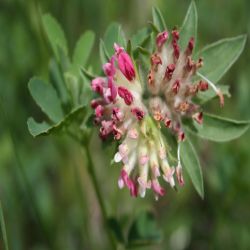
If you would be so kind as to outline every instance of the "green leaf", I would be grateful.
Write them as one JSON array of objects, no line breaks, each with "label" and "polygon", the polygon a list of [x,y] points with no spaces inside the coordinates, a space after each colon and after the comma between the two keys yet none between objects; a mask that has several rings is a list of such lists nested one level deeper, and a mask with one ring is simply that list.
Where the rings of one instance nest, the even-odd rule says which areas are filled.
[{"label": "green leaf", "polygon": [[54,122],[58,122],[63,119],[63,113],[60,101],[55,90],[51,84],[47,83],[42,80],[38,78],[35,77],[30,80],[28,84],[29,90],[33,98],[40,107],[45,114]]},{"label": "green leaf", "polygon": [[47,130],[48,131],[54,126],[52,126],[46,122],[44,121],[40,123],[36,122],[33,117],[29,117],[27,121],[28,129],[30,133],[33,137],[35,137],[42,134],[47,134]]},{"label": "green leaf", "polygon": [[[197,96],[196,98],[198,103],[202,105],[203,104],[204,104],[210,100],[216,97],[217,97],[217,95],[213,89],[209,88],[207,91],[203,92],[198,92]],[[222,85],[218,86],[220,85],[216,86],[220,89],[223,95],[228,97],[230,98],[231,96],[229,90],[230,86],[226,85]]]},{"label": "green leaf", "polygon": [[126,50],[129,55],[133,54],[132,53],[132,45],[131,40],[128,40],[126,47]]},{"label": "green leaf", "polygon": [[118,44],[123,47],[125,48],[127,43],[125,36],[125,34],[121,26],[119,27],[118,36]]},{"label": "green leaf", "polygon": [[[73,73],[69,71],[64,73],[64,77],[68,88],[71,95],[72,100],[73,104],[73,107],[78,107],[79,105],[79,97],[81,90],[82,82],[80,82],[80,81],[76,74],[73,74]],[[79,73],[80,75],[80,72]]]},{"label": "green leaf", "polygon": [[202,173],[198,157],[197,156],[196,152],[192,144],[188,138],[183,142],[181,143],[180,152],[181,160],[184,167],[190,177],[193,184],[196,190],[203,200],[204,196],[204,190]]},{"label": "green leaf", "polygon": [[136,51],[137,51],[143,55],[145,55],[149,57],[151,55],[150,51],[142,47],[138,46],[136,49]]},{"label": "green leaf", "polygon": [[44,16],[43,14],[42,20],[45,31],[48,37],[50,43],[52,47],[53,51],[55,55],[58,60],[60,59],[58,48],[62,49],[63,51],[66,55],[68,54],[67,43],[64,32],[63,31],[61,27],[55,18],[54,18],[49,14],[45,14]]},{"label": "green leaf", "polygon": [[114,22],[109,25],[104,35],[104,41],[105,47],[107,51],[109,59],[114,53],[114,43],[118,43],[119,41],[120,29],[120,24]]},{"label": "green leaf", "polygon": [[47,135],[61,132],[64,128],[68,126],[74,121],[78,120],[83,120],[86,113],[86,107],[79,107],[72,111],[62,120],[56,124],[52,125],[51,125],[46,122],[39,123],[37,122],[31,117],[28,119],[27,123],[30,134],[34,137]]},{"label": "green leaf", "polygon": [[[91,87],[90,81],[94,78],[98,77],[94,75],[93,76],[92,71],[90,67],[88,71],[83,68],[81,70],[81,74],[83,81],[82,89],[80,95],[80,103],[83,105],[87,105],[90,109],[90,105],[89,105],[91,101],[94,97],[94,93]],[[92,111],[91,112],[92,114]]]},{"label": "green leaf", "polygon": [[143,211],[139,213],[139,214],[135,219],[130,228],[128,236],[128,245],[131,246],[144,246],[158,243],[161,241],[162,237],[162,232],[157,228],[156,221],[154,216],[151,212],[145,211]]},{"label": "green leaf", "polygon": [[83,67],[81,69],[82,74],[89,80],[91,81],[92,80],[98,76],[93,75],[93,74]]},{"label": "green leaf", "polygon": [[4,217],[2,206],[1,201],[0,202],[0,222],[2,234],[3,243],[2,247],[4,247],[4,250],[8,250],[9,249],[8,244],[7,235],[5,222]]},{"label": "green leaf", "polygon": [[149,25],[151,29],[154,34],[155,35],[159,33],[159,30],[158,29],[153,22],[148,22]]},{"label": "green leaf", "polygon": [[165,21],[161,12],[158,8],[154,7],[153,6],[152,11],[153,23],[154,25],[158,30],[160,32],[167,30],[166,26]]},{"label": "green leaf", "polygon": [[202,138],[207,139],[212,141],[221,142],[229,141],[235,139],[239,137],[246,132],[249,127],[250,121],[237,121],[230,119],[224,118],[209,114],[203,114],[203,124],[201,125],[191,121],[184,121],[184,122],[186,129],[196,135]]},{"label": "green leaf", "polygon": [[75,65],[82,66],[84,67],[89,57],[94,44],[95,36],[95,34],[91,31],[86,31],[79,39],[76,45],[73,55],[73,64]]},{"label": "green leaf", "polygon": [[137,46],[141,46],[145,40],[147,40],[150,35],[150,30],[147,28],[142,28],[144,29],[140,29],[137,33],[132,36],[131,41],[132,47],[133,49],[137,47]]},{"label": "green leaf", "polygon": [[104,43],[102,39],[100,39],[99,48],[99,50],[101,62],[103,64],[107,63],[109,60],[109,56],[106,48]]},{"label": "green leaf", "polygon": [[197,32],[197,26],[198,18],[196,6],[194,1],[191,1],[191,3],[189,7],[186,15],[181,28],[180,31],[180,45],[181,49],[185,49],[191,37],[193,37],[195,40],[196,42]]},{"label": "green leaf", "polygon": [[50,62],[49,66],[50,72],[50,79],[53,85],[56,89],[59,95],[59,97],[63,104],[68,104],[70,100],[69,94],[67,89],[62,75],[60,69],[58,65],[54,59],[53,58]]},{"label": "green leaf", "polygon": [[[141,44],[142,45],[136,46],[138,47],[133,48],[133,57],[136,61],[140,55],[146,55],[146,57],[142,57],[139,59],[141,62],[142,63],[147,62],[147,63],[150,68],[150,61],[148,59],[151,54],[151,48],[149,48],[151,44],[150,45],[151,39],[151,35],[149,34],[146,38]],[[145,62],[142,62],[143,61]]]},{"label": "green leaf", "polygon": [[202,57],[204,61],[204,65],[199,71],[202,75],[206,76],[209,80],[215,83],[219,81],[221,78],[229,69],[238,58],[242,52],[244,48],[246,41],[246,35],[243,35],[232,38],[223,39],[205,47],[197,54]]}]

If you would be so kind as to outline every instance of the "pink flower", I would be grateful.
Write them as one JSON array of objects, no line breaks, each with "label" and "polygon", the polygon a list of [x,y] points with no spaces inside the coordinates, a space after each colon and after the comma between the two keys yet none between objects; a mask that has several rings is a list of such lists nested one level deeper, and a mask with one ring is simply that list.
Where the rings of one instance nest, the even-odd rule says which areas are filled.
[{"label": "pink flower", "polygon": [[193,51],[194,47],[194,39],[195,38],[191,37],[188,43],[188,48],[187,46],[186,53],[189,55],[191,55]]},{"label": "pink flower", "polygon": [[112,114],[111,117],[114,122],[118,122],[122,121],[123,117],[124,119],[124,115],[123,113],[118,107],[114,107],[112,110]]},{"label": "pink flower", "polygon": [[177,79],[174,83],[172,87],[173,92],[176,94],[177,94],[180,88],[180,80]]},{"label": "pink flower", "polygon": [[123,135],[123,131],[114,124],[113,126],[113,130],[112,130],[114,137],[116,140],[120,140],[121,139]]},{"label": "pink flower", "polygon": [[145,165],[149,160],[149,156],[147,155],[143,155],[139,158],[139,162],[141,165]]},{"label": "pink flower", "polygon": [[104,110],[103,106],[99,105],[95,108],[95,113],[96,117],[100,118],[101,117],[103,116]]},{"label": "pink flower", "polygon": [[151,65],[155,65],[157,68],[157,66],[162,64],[162,60],[161,59],[157,54],[153,54],[151,57]]},{"label": "pink flower", "polygon": [[166,41],[167,41],[168,37],[168,32],[166,31],[162,31],[164,32],[159,33],[156,38],[156,43],[158,50],[161,50]]},{"label": "pink flower", "polygon": [[100,136],[102,139],[106,139],[109,134],[113,131],[113,123],[114,122],[110,121],[103,120],[101,123],[102,127],[101,125],[100,132]]},{"label": "pink flower", "polygon": [[127,105],[131,105],[133,101],[133,96],[129,90],[123,87],[118,87],[118,93],[120,97],[124,99],[124,101]]},{"label": "pink flower", "polygon": [[198,87],[200,91],[204,91],[208,90],[208,83],[203,81],[200,81],[198,85]]},{"label": "pink flower", "polygon": [[97,99],[93,99],[91,102],[91,106],[94,110],[98,105],[103,105],[104,103],[103,99],[99,98]]},{"label": "pink flower", "polygon": [[109,77],[108,80],[108,88],[106,88],[105,87],[104,92],[103,94],[105,99],[107,103],[114,102],[116,98],[117,94],[117,89],[114,83],[112,78]]},{"label": "pink flower", "polygon": [[172,33],[173,41],[177,42],[179,39],[179,31],[175,29],[172,31]]},{"label": "pink flower", "polygon": [[129,55],[125,52],[123,48],[116,44],[114,46],[115,49],[118,62],[118,66],[120,70],[126,78],[130,81],[134,80],[135,76],[135,71],[132,60]]},{"label": "pink flower", "polygon": [[179,58],[180,54],[180,48],[178,44],[179,36],[179,32],[177,30],[173,30],[172,33],[172,38],[173,36],[172,42],[173,50],[173,54],[175,61]]},{"label": "pink flower", "polygon": [[144,111],[139,108],[135,107],[136,108],[131,109],[132,114],[134,114],[136,118],[140,121],[143,119],[145,114]]},{"label": "pink flower", "polygon": [[152,188],[156,194],[156,199],[158,199],[157,193],[158,194],[160,194],[158,195],[163,196],[165,194],[165,190],[162,188],[157,180],[153,180],[152,183]]},{"label": "pink flower", "polygon": [[199,113],[195,113],[192,117],[198,124],[202,124],[203,122],[203,113],[201,112],[197,112]]},{"label": "pink flower", "polygon": [[185,133],[183,131],[179,131],[178,136],[178,141],[181,142],[185,140]]},{"label": "pink flower", "polygon": [[120,188],[121,188],[125,185],[129,188],[131,196],[136,197],[138,195],[138,191],[136,183],[131,179],[129,178],[128,174],[125,169],[122,169],[121,174],[119,179],[119,183],[118,181]]},{"label": "pink flower", "polygon": [[178,166],[176,168],[177,179],[178,181],[180,186],[183,186],[185,184],[184,179],[182,173],[182,168],[180,164],[178,164]]},{"label": "pink flower", "polygon": [[103,78],[99,77],[98,77],[94,79],[93,79],[91,84],[92,90],[102,95],[103,93],[103,88],[105,84],[105,82]]},{"label": "pink flower", "polygon": [[110,77],[114,77],[116,71],[114,63],[115,62],[115,58],[113,55],[110,61],[110,62],[107,63],[103,65],[103,70],[106,75],[106,76]]},{"label": "pink flower", "polygon": [[119,147],[119,152],[116,153],[114,157],[114,161],[117,162],[123,161],[123,162],[125,165],[128,161],[128,155],[129,149],[127,144],[120,144]]},{"label": "pink flower", "polygon": [[168,128],[170,128],[171,124],[171,120],[168,118],[166,118],[164,122],[165,126]]},{"label": "pink flower", "polygon": [[138,132],[135,128],[131,128],[133,129],[128,130],[128,137],[132,139],[137,139],[138,137]]},{"label": "pink flower", "polygon": [[169,64],[166,69],[165,74],[165,79],[166,77],[169,81],[172,77],[173,73],[175,69],[175,64]]},{"label": "pink flower", "polygon": [[169,183],[171,187],[174,187],[175,185],[174,176],[175,170],[174,166],[173,168],[168,168],[165,172],[163,176],[163,177],[165,180],[165,181]]},{"label": "pink flower", "polygon": [[173,45],[172,43],[173,47],[173,54],[176,62],[176,59],[179,59],[180,54],[180,50],[179,46],[176,41],[173,41]]}]

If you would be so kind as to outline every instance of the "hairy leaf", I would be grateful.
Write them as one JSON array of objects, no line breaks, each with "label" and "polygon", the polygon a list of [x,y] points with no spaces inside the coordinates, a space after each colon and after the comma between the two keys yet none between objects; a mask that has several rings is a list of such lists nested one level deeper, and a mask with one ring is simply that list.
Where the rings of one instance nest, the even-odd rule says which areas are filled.
[{"label": "hairy leaf", "polygon": [[190,177],[193,184],[196,190],[201,197],[202,198],[204,198],[204,190],[202,173],[198,157],[194,148],[190,140],[188,138],[183,142],[181,143],[180,154],[182,163],[185,168],[186,171]]},{"label": "hairy leaf", "polygon": [[119,43],[120,28],[120,24],[114,22],[109,25],[104,35],[104,39],[103,39],[109,58],[114,54],[114,43]]},{"label": "hairy leaf", "polygon": [[84,67],[89,57],[94,44],[95,36],[95,34],[91,31],[86,31],[79,39],[76,45],[73,55],[73,64],[75,65],[82,66]]},{"label": "hairy leaf", "polygon": [[153,6],[152,11],[153,23],[156,28],[157,28],[159,32],[161,32],[165,30],[167,30],[167,28],[165,22],[165,21],[161,12],[158,8],[154,7]]},{"label": "hairy leaf", "polygon": [[65,83],[61,72],[59,67],[57,63],[53,58],[50,62],[49,66],[50,72],[50,80],[53,85],[57,91],[59,97],[63,104],[68,104],[70,99],[69,93]]},{"label": "hairy leaf", "polygon": [[192,36],[195,40],[196,43],[197,32],[197,28],[198,16],[196,6],[194,1],[191,1],[191,3],[189,7],[186,15],[181,28],[180,33],[180,45],[181,49],[185,49],[188,44],[188,42]]},{"label": "hairy leaf", "polygon": [[150,30],[147,28],[142,28],[144,29],[140,29],[137,33],[133,35],[131,39],[131,43],[134,50],[137,46],[141,46],[145,40],[147,40],[150,35]]},{"label": "hairy leaf", "polygon": [[91,81],[92,80],[98,76],[93,75],[93,74],[83,67],[82,66],[81,71],[86,78]]},{"label": "hairy leaf", "polygon": [[127,42],[124,31],[123,30],[121,26],[121,24],[118,31],[118,44],[123,47],[125,48],[127,43]]},{"label": "hairy leaf", "polygon": [[109,60],[109,56],[106,48],[104,43],[102,39],[100,39],[99,47],[99,51],[100,55],[101,63],[104,64]]},{"label": "hairy leaf", "polygon": [[205,113],[204,115],[203,113],[203,123],[204,124],[200,125],[195,122],[190,121],[185,121],[185,125],[186,129],[196,135],[205,139],[212,140],[210,141],[222,142],[229,141],[235,139],[239,137],[246,132],[249,127],[250,121],[237,121],[230,119],[224,118],[217,116]]},{"label": "hairy leaf", "polygon": [[204,61],[204,66],[198,71],[205,76],[214,83],[218,82],[221,78],[229,69],[238,58],[242,52],[244,48],[246,41],[246,35],[242,35],[236,37],[223,39],[205,47],[197,55],[202,57]]},{"label": "hairy leaf", "polygon": [[33,117],[29,117],[27,121],[28,129],[30,133],[33,137],[35,137],[39,135],[45,134],[49,134],[48,130],[49,131],[53,126],[52,126],[46,122],[44,121],[40,123],[35,121]]},{"label": "hairy leaf", "polygon": [[57,94],[55,90],[51,84],[47,83],[42,80],[38,78],[35,77],[30,80],[28,84],[29,90],[33,98],[45,114],[54,122],[58,122],[62,120],[64,115],[63,116],[63,112],[60,101]]},{"label": "hairy leaf", "polygon": [[59,61],[60,57],[58,49],[62,49],[65,54],[67,55],[68,51],[67,47],[67,43],[64,32],[59,24],[56,19],[49,14],[45,14],[42,18],[44,28],[47,35],[50,43],[52,47],[53,51],[56,56],[56,57]]},{"label": "hairy leaf", "polygon": [[83,120],[86,113],[86,107],[79,107],[71,112],[63,119],[59,122],[53,125],[51,125],[44,121],[40,123],[36,122],[32,117],[29,118],[27,122],[29,131],[31,135],[35,137],[40,136],[42,136],[56,133],[60,132],[64,128],[68,126],[74,121],[79,120],[77,119]]}]

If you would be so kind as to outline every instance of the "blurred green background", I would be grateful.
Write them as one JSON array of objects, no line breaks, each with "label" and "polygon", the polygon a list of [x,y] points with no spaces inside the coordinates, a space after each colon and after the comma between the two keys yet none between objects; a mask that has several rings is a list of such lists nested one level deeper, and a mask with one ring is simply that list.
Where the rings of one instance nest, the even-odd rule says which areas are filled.
[{"label": "blurred green background", "polygon": [[[89,62],[99,68],[98,41],[111,21],[117,21],[121,23],[128,37],[139,28],[143,27],[151,18],[151,8],[154,4],[162,10],[169,28],[181,24],[190,1],[184,0],[70,0],[44,0],[40,1],[28,0],[0,0],[0,7],[0,128],[0,196],[5,217],[10,250],[81,249],[109,249],[99,209],[80,149],[72,140],[62,136],[33,139],[28,132],[26,123],[28,116],[42,117],[41,111],[37,108],[28,92],[27,82],[34,75],[48,76],[48,63],[52,54],[41,25],[41,13],[50,12],[61,24],[65,31],[71,51],[81,33],[90,28],[97,34],[96,46]],[[156,216],[158,225],[163,231],[163,243],[143,249],[168,249],[172,250],[193,249],[250,249],[250,180],[250,150],[249,145],[250,131],[242,137],[227,144],[220,144],[196,141],[203,169],[205,185],[205,199],[201,200],[189,182],[177,193],[169,189],[165,197],[155,202],[151,194],[145,199],[131,199],[127,190],[118,191],[117,180],[119,169],[115,166],[109,166],[110,159],[104,155],[112,148],[103,150],[101,146],[95,145],[92,149],[96,152],[95,165],[108,212],[123,222],[126,229],[135,215],[145,208],[152,210]],[[231,85],[231,99],[226,99],[225,106],[222,111],[217,105],[218,99],[211,102],[207,108],[216,113],[224,116],[243,120],[250,118],[249,103],[250,97],[249,70],[250,52],[249,48],[250,22],[250,0],[196,0],[199,16],[198,35],[200,47],[222,38],[235,36],[244,33],[248,33],[248,40],[245,50],[238,61],[220,82]],[[0,238],[0,249],[4,249]]]}]

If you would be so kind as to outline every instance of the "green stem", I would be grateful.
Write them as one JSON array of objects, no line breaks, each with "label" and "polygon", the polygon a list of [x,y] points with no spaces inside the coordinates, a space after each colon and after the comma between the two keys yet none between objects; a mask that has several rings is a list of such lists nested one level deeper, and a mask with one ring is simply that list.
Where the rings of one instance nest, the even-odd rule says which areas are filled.
[{"label": "green stem", "polygon": [[107,212],[105,208],[104,202],[102,198],[102,197],[98,183],[95,171],[94,166],[91,155],[89,149],[87,145],[83,145],[84,149],[85,149],[88,162],[88,171],[92,181],[97,198],[100,208],[101,212],[107,232],[111,247],[112,247],[112,249],[116,250],[116,243],[108,224],[108,217]]},{"label": "green stem", "polygon": [[9,249],[8,244],[6,229],[5,221],[4,218],[3,211],[1,203],[1,200],[0,203],[0,219],[2,232],[2,236],[4,244],[4,249],[7,250]]},{"label": "green stem", "polygon": [[90,245],[89,239],[90,239],[89,235],[89,231],[87,230],[87,226],[85,222],[88,220],[87,214],[85,211],[86,204],[85,200],[84,191],[82,185],[82,183],[81,174],[77,164],[73,164],[73,173],[75,177],[76,183],[76,191],[78,195],[79,204],[81,208],[82,213],[81,214],[81,230],[82,238],[80,242],[81,244],[80,249],[84,249],[84,244],[88,246],[89,245]]}]

